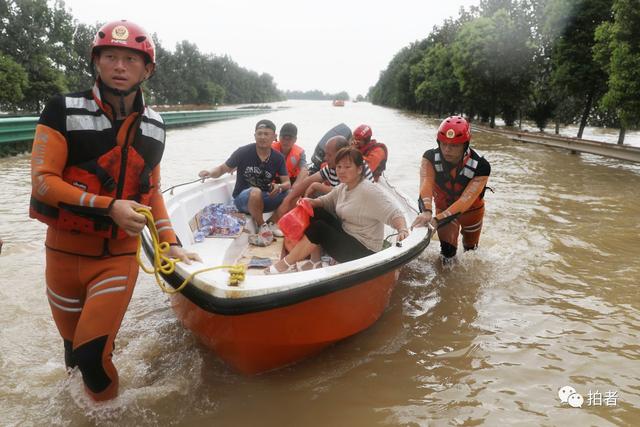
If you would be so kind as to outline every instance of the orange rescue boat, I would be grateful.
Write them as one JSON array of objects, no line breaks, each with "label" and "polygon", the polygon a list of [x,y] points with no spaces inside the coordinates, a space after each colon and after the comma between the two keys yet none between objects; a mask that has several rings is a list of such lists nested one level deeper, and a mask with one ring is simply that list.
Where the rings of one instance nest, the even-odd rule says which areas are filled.
[{"label": "orange rescue boat", "polygon": [[[276,275],[264,275],[261,268],[249,271],[243,281],[235,286],[228,283],[229,274],[224,270],[215,270],[198,274],[179,292],[171,295],[171,304],[179,320],[208,347],[240,373],[254,374],[282,367],[310,356],[337,341],[362,331],[374,323],[382,314],[388,303],[402,266],[419,255],[429,244],[432,232],[427,228],[417,228],[400,245],[392,244],[378,253],[353,261],[312,270]],[[176,188],[166,202],[173,226],[184,247],[198,253],[205,262],[189,265],[178,263],[174,272],[163,277],[174,288],[192,273],[203,268],[220,265],[247,264],[255,257],[277,259],[282,255],[282,239],[278,239],[267,248],[259,248],[249,245],[248,237],[253,230],[252,221],[247,221],[246,229],[234,238],[208,238],[196,243],[194,236],[194,217],[206,206],[216,203],[229,203],[235,180],[234,175]],[[378,183],[403,206],[407,223],[411,223],[417,213],[405,197],[386,183]],[[151,238],[146,231],[143,235],[143,246],[148,257],[152,257]],[[386,234],[394,233],[389,227]]]}]

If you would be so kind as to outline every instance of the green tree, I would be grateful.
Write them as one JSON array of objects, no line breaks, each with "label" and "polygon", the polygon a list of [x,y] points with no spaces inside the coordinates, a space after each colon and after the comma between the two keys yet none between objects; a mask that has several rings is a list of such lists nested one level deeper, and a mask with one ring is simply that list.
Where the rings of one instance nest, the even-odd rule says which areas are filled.
[{"label": "green tree", "polygon": [[[493,16],[478,18],[463,25],[454,45],[454,53],[452,59],[454,72],[459,81],[461,89],[467,100],[470,109],[485,112],[488,116],[491,128],[495,126],[495,117],[501,111],[510,117],[514,117],[513,112],[528,92],[531,74],[533,51],[530,41],[530,36],[506,10],[500,8]],[[507,124],[512,124],[507,118]]]},{"label": "green tree", "polygon": [[414,43],[407,47],[402,49],[390,62],[386,70],[382,71],[378,81],[375,86],[370,89],[368,97],[373,103],[392,107],[401,108],[415,109],[416,105],[413,93],[415,88],[412,88],[411,73],[411,67],[419,62],[422,58],[424,50],[424,42],[420,43]]},{"label": "green tree", "polygon": [[80,23],[73,27],[71,49],[68,49],[68,53],[61,61],[65,70],[64,72],[69,90],[74,91],[80,91],[92,86],[94,79],[91,69],[90,62],[90,49],[93,39],[99,28],[98,25],[87,25]]},{"label": "green tree", "polygon": [[522,13],[531,28],[531,35],[534,48],[534,54],[532,62],[532,74],[531,91],[524,107],[524,115],[535,122],[540,131],[544,130],[556,111],[559,102],[552,84],[552,65],[550,55],[554,40],[558,36],[557,29],[546,25],[546,15],[549,5],[553,0],[525,0],[521,2]]},{"label": "green tree", "polygon": [[14,106],[18,104],[24,97],[24,91],[28,84],[28,79],[27,74],[23,67],[14,61],[9,57],[0,53],[0,108],[8,110],[15,110]]},{"label": "green tree", "polygon": [[68,48],[72,43],[72,28],[69,14],[65,12],[63,3],[59,1],[53,2],[53,8],[49,7],[46,0],[9,0],[0,9],[7,14],[2,20],[1,30],[3,37],[1,52],[10,56],[25,69],[28,74],[28,85],[24,91],[24,98],[17,107],[33,111],[39,111],[41,106],[51,95],[65,91],[67,87],[65,78],[63,73],[64,65],[61,58],[65,57]]},{"label": "green tree", "polygon": [[345,91],[341,91],[343,92],[336,93],[333,98],[334,99],[338,100],[347,101],[350,99],[349,94]]},{"label": "green tree", "polygon": [[188,41],[184,41],[177,43],[175,51],[171,52],[163,48],[156,35],[153,36],[156,43],[157,73],[149,82],[150,99],[154,102],[164,104],[209,104],[259,102],[267,102],[280,99],[281,95],[276,86],[271,75],[265,73],[261,74],[242,68],[226,56],[217,56],[201,53],[196,45]]},{"label": "green tree", "polygon": [[152,36],[156,49],[156,69],[153,76],[145,85],[148,93],[145,94],[147,102],[151,104],[170,104],[169,98],[174,79],[177,77],[179,72],[176,65],[171,52],[164,48],[155,32]]},{"label": "green tree", "polygon": [[40,111],[42,106],[52,95],[67,92],[68,90],[63,72],[57,69],[47,56],[39,54],[35,56],[32,56],[30,62],[25,66],[29,76],[29,82],[25,92],[25,99],[19,104],[25,109],[31,111]]},{"label": "green tree", "polygon": [[333,99],[345,100],[345,101],[350,99],[349,95],[346,91],[342,91],[338,93],[333,94],[329,93],[325,93],[319,90],[310,90],[308,91],[285,91],[283,95],[287,99],[295,99],[318,100],[335,100]]},{"label": "green tree", "polygon": [[205,74],[204,59],[200,53],[196,45],[187,41],[183,41],[177,44],[173,57],[174,64],[179,64],[178,73],[174,76],[173,83],[173,87],[170,89],[172,93],[170,99],[178,104],[195,103],[200,103],[204,94],[203,90],[206,86],[207,79]]},{"label": "green tree", "polygon": [[615,112],[620,121],[621,128],[618,143],[623,145],[626,129],[632,126],[637,126],[640,122],[640,12],[637,2],[632,0],[614,0],[613,7],[613,19],[611,23],[605,22],[600,25],[596,34],[597,43],[594,47],[594,57],[608,74],[608,90],[601,100],[601,104],[604,108]]},{"label": "green tree", "polygon": [[440,116],[452,114],[461,111],[464,104],[458,80],[454,73],[453,66],[451,60],[453,49],[453,45],[462,25],[474,19],[472,15],[461,8],[460,16],[457,20],[447,19],[441,27],[436,26],[426,39],[421,44],[423,51],[421,60],[411,67],[411,86],[415,100],[416,107],[419,111]]},{"label": "green tree", "polygon": [[[598,25],[610,19],[611,13],[612,0],[556,0],[550,8],[553,12],[549,14],[550,26],[560,26],[561,30],[552,50],[553,70],[552,78],[555,91],[559,94],[561,99],[570,100],[582,99],[583,103],[579,117],[579,130],[577,136],[581,138],[588,119],[594,105],[606,91],[606,75],[602,69],[595,61],[592,54],[592,48],[595,43],[594,34]],[[571,106],[568,111],[576,111]]]},{"label": "green tree", "polygon": [[[43,103],[53,95],[70,90],[77,91],[92,85],[93,77],[90,67],[90,46],[98,27],[77,23],[65,8],[62,0],[0,0],[0,55],[7,58],[2,64],[4,72],[15,78],[15,68],[8,58],[20,66],[27,74],[27,86],[3,90],[3,103],[14,103],[3,108],[38,111]],[[237,103],[244,102],[266,102],[280,99],[281,95],[269,74],[261,74],[242,68],[226,56],[220,57],[200,53],[196,45],[187,41],[177,43],[175,53],[163,49],[157,35],[153,34],[157,49],[157,73],[144,88],[148,101],[169,104],[200,103],[215,104],[225,101]]]},{"label": "green tree", "polygon": [[462,97],[458,80],[455,75],[451,58],[451,47],[438,43],[428,48],[421,61],[412,68],[412,74],[416,87],[414,93],[416,105],[423,112],[434,113],[439,116],[452,114],[461,111]]}]

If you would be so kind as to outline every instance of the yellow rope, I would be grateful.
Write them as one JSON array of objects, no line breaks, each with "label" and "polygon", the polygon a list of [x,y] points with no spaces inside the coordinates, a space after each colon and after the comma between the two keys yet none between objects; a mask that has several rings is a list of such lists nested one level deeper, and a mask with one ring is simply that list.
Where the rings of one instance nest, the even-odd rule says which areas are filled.
[{"label": "yellow rope", "polygon": [[140,255],[142,243],[142,239],[141,234],[138,238],[138,245],[136,255],[137,261],[142,270],[149,274],[154,274],[158,286],[166,293],[171,294],[179,292],[198,274],[208,271],[219,269],[226,269],[230,272],[229,285],[236,286],[244,280],[245,276],[246,268],[244,264],[228,265],[224,265],[202,269],[191,273],[177,288],[173,288],[165,283],[161,278],[160,273],[167,275],[175,272],[175,264],[180,260],[168,257],[170,246],[167,242],[160,242],[158,233],[153,216],[149,209],[141,208],[136,211],[145,216],[152,240],[153,260],[151,268],[145,266],[142,261]]}]

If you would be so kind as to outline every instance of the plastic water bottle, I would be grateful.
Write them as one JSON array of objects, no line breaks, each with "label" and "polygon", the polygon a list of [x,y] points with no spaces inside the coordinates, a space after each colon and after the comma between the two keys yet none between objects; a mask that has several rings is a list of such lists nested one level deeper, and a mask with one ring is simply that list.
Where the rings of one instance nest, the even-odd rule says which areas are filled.
[{"label": "plastic water bottle", "polygon": [[224,212],[228,214],[237,213],[238,211],[236,207],[233,203],[231,203],[223,206],[223,208]]},{"label": "plastic water bottle", "polygon": [[231,229],[231,233],[232,235],[236,235],[240,233],[241,226],[240,225],[237,221],[236,223]]},{"label": "plastic water bottle", "polygon": [[201,227],[203,226],[207,226],[211,225],[211,219],[208,213],[204,212],[203,212],[201,216],[200,215],[199,223]]},{"label": "plastic water bottle", "polygon": [[204,231],[198,230],[194,233],[193,237],[195,242],[198,243],[204,241],[205,237]]}]

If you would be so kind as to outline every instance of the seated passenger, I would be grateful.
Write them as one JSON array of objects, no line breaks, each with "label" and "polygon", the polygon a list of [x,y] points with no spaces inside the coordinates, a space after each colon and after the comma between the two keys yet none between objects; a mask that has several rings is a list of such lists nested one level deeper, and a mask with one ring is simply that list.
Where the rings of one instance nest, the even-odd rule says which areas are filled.
[{"label": "seated passenger", "polygon": [[[325,194],[331,191],[332,188],[338,186],[340,182],[337,177],[335,167],[335,155],[341,149],[349,146],[348,140],[341,136],[334,136],[328,140],[324,150],[324,156],[325,163],[318,172],[312,174],[296,184],[286,197],[270,219],[274,224],[286,213],[293,208],[298,200],[301,196],[310,197],[314,194],[319,193]],[[364,167],[364,173],[366,178],[373,182],[373,175],[365,162]],[[324,184],[326,181],[328,185]]]},{"label": "seated passenger", "polygon": [[[199,173],[200,178],[217,178],[226,173],[230,173],[237,168],[237,174],[235,186],[232,194],[235,206],[241,212],[250,214],[255,223],[260,235],[272,233],[277,235],[281,235],[273,224],[267,224],[263,219],[263,213],[273,211],[281,204],[290,188],[290,183],[284,157],[278,152],[270,147],[275,139],[275,125],[269,120],[261,120],[256,124],[254,136],[256,142],[237,148],[225,162],[211,170],[204,170]],[[280,177],[281,183],[274,183],[276,175]]]},{"label": "seated passenger", "polygon": [[286,165],[290,180],[293,186],[298,179],[302,180],[307,177],[309,173],[306,160],[306,155],[303,148],[296,144],[297,140],[297,127],[292,123],[286,123],[280,128],[279,140],[272,143],[272,148],[279,152],[285,157]]},{"label": "seated passenger", "polygon": [[385,169],[388,158],[388,151],[386,146],[372,138],[372,129],[367,125],[364,124],[359,126],[354,130],[352,138],[354,144],[363,155],[366,161],[373,172],[374,181],[377,182]]},{"label": "seated passenger", "polygon": [[325,161],[325,153],[326,145],[330,139],[336,136],[343,136],[345,139],[350,140],[352,135],[350,128],[344,123],[340,123],[326,133],[317,144],[311,157],[309,168],[309,173],[312,174],[319,171]]},{"label": "seated passenger", "polygon": [[383,249],[384,224],[390,225],[398,231],[397,241],[405,239],[409,234],[403,213],[400,208],[381,188],[364,178],[364,160],[362,154],[352,146],[341,149],[336,155],[336,172],[341,183],[328,194],[315,199],[306,199],[314,208],[314,215],[304,235],[287,256],[265,270],[265,274],[273,274],[294,271],[296,263],[311,255],[311,261],[315,267],[320,263],[321,248],[338,262],[346,262],[370,255]]}]

